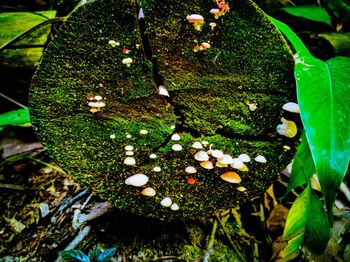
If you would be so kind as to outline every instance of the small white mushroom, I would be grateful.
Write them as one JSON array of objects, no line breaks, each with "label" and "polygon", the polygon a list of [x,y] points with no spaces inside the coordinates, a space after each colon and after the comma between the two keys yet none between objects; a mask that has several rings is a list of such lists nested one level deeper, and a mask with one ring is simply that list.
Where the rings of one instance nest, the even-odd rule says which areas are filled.
[{"label": "small white mushroom", "polygon": [[289,102],[285,104],[284,104],[282,108],[286,111],[294,113],[300,113],[300,109],[298,104],[293,102]]},{"label": "small white mushroom", "polygon": [[156,154],[153,153],[149,155],[150,160],[151,159],[155,159],[157,157]]},{"label": "small white mushroom", "polygon": [[182,146],[179,144],[175,144],[172,146],[172,150],[175,151],[181,151],[182,150]]},{"label": "small white mushroom", "polygon": [[233,162],[231,165],[233,168],[238,169],[242,168],[246,165],[240,160],[241,159],[235,158],[234,157]]},{"label": "small white mushroom", "polygon": [[153,168],[153,171],[156,172],[160,172],[161,171],[161,167],[157,166]]},{"label": "small white mushroom", "polygon": [[279,124],[276,129],[277,129],[278,134],[291,138],[293,138],[297,133],[297,128],[296,124],[292,121],[287,120],[283,118],[281,118],[282,124]]},{"label": "small white mushroom", "polygon": [[204,161],[200,162],[201,167],[202,167],[209,170],[214,168],[214,167],[211,161]]},{"label": "small white mushroom", "polygon": [[168,90],[164,87],[166,86],[161,85],[157,88],[159,89],[159,94],[165,96],[170,97]]},{"label": "small white mushroom", "polygon": [[175,141],[179,141],[181,139],[179,134],[175,133],[177,134],[174,134],[172,135],[171,140]]},{"label": "small white mushroom", "polygon": [[130,185],[137,187],[140,187],[144,185],[148,182],[148,177],[146,175],[142,174],[136,174],[129,177],[125,180],[125,184]]},{"label": "small white mushroom", "polygon": [[203,147],[201,143],[199,142],[195,142],[192,144],[192,148],[198,149],[202,149]]},{"label": "small white mushroom", "polygon": [[148,131],[143,129],[138,132],[142,135],[144,135],[148,134]]},{"label": "small white mushroom", "polygon": [[261,163],[266,163],[267,161],[265,157],[261,155],[257,155],[259,156],[255,157],[255,161]]},{"label": "small white mushroom", "polygon": [[115,134],[111,134],[110,137],[111,139],[115,139],[116,137],[116,135]]},{"label": "small white mushroom", "polygon": [[204,147],[210,144],[209,143],[208,141],[207,141],[203,141],[201,142]]},{"label": "small white mushroom", "polygon": [[162,206],[166,207],[170,207],[172,205],[172,201],[170,197],[165,197],[160,203]]},{"label": "small white mushroom", "polygon": [[283,147],[284,151],[292,150],[291,149],[291,147],[287,145],[284,145]]},{"label": "small white mushroom", "polygon": [[135,148],[134,147],[130,145],[126,145],[128,146],[125,146],[125,150],[127,151],[131,151]]},{"label": "small white mushroom", "polygon": [[250,162],[251,161],[251,157],[250,159],[249,155],[245,154],[240,154],[238,157],[238,159],[242,161],[243,162]]},{"label": "small white mushroom", "polygon": [[108,44],[112,46],[112,47],[116,47],[117,46],[117,42],[114,40],[109,40]]},{"label": "small white mushroom", "polygon": [[224,154],[221,150],[213,150],[211,154],[213,157],[218,158],[223,158]]},{"label": "small white mushroom", "polygon": [[217,24],[214,22],[210,22],[209,24],[211,28],[211,30],[215,30],[213,29],[215,28]]},{"label": "small white mushroom", "polygon": [[130,67],[131,63],[133,62],[132,58],[125,58],[123,59],[122,60],[122,64],[124,64],[128,67]]},{"label": "small white mushroom", "polygon": [[131,157],[126,157],[124,160],[124,164],[129,165],[135,165],[136,163],[136,162],[135,158]]},{"label": "small white mushroom", "polygon": [[227,164],[229,165],[234,163],[234,161],[232,157],[230,155],[224,154],[223,157],[218,159],[218,161],[222,163],[223,164]]},{"label": "small white mushroom", "polygon": [[102,96],[94,96],[94,99],[97,101],[99,101],[103,99]]},{"label": "small white mushroom", "polygon": [[169,128],[173,130],[177,127],[175,125],[174,125]]},{"label": "small white mushroom", "polygon": [[156,192],[153,188],[149,187],[148,187],[144,189],[143,189],[141,193],[142,195],[151,197],[155,195],[156,193]]},{"label": "small white mushroom", "polygon": [[127,134],[126,137],[128,139],[130,139],[132,136],[129,134]]},{"label": "small white mushroom", "polygon": [[209,155],[207,154],[208,153],[202,150],[198,151],[194,156],[194,158],[198,161],[208,161],[209,159]]},{"label": "small white mushroom", "polygon": [[171,210],[175,211],[179,210],[179,208],[178,204],[174,203],[173,203],[170,208],[171,208]]},{"label": "small white mushroom", "polygon": [[188,173],[192,174],[197,172],[196,168],[192,166],[187,166],[189,167],[186,167],[185,171]]},{"label": "small white mushroom", "polygon": [[245,187],[241,186],[236,188],[238,189],[237,190],[241,192],[243,192],[247,190]]},{"label": "small white mushroom", "polygon": [[134,154],[134,152],[132,151],[127,151],[126,150],[125,155],[129,156],[133,156]]},{"label": "small white mushroom", "polygon": [[202,30],[202,25],[204,24],[204,20],[203,16],[202,16],[198,14],[192,14],[190,15],[189,15],[185,18],[187,19],[189,23],[193,23],[195,30],[200,31]]}]

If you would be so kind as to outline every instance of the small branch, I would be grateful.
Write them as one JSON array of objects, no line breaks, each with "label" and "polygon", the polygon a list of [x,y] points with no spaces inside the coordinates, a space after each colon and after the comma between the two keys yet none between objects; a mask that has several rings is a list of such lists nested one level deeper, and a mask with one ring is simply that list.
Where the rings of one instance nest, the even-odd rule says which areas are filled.
[{"label": "small branch", "polygon": [[104,203],[96,203],[92,208],[91,212],[87,214],[81,214],[81,210],[80,209],[76,209],[74,213],[74,215],[72,227],[75,229],[77,229],[87,222],[91,220],[95,219],[107,213],[111,210],[112,207],[110,203],[106,202],[102,202]]},{"label": "small branch", "polygon": [[19,106],[20,107],[24,108],[25,109],[29,108],[24,105],[16,101],[0,92],[0,96],[13,103]]},{"label": "small branch", "polygon": [[26,188],[22,186],[19,185],[9,184],[0,183],[0,188],[10,189],[24,191],[22,190],[26,190]]}]

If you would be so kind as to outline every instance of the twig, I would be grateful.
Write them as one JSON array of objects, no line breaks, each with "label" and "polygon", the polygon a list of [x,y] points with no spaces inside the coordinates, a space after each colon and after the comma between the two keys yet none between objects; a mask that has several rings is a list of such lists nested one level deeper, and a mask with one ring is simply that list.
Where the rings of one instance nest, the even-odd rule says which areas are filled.
[{"label": "twig", "polygon": [[207,248],[207,252],[206,250],[205,256],[203,260],[203,262],[208,262],[211,254],[213,253],[213,247],[215,240],[215,236],[217,229],[217,224],[218,226],[217,220],[214,220],[213,226],[209,242]]},{"label": "twig", "polygon": [[40,28],[48,24],[57,23],[61,23],[63,22],[65,18],[63,17],[56,17],[58,18],[54,18],[46,20],[33,27],[21,34],[17,36],[11,40],[7,42],[0,47],[0,53],[5,50],[9,47],[13,45],[15,43],[26,37],[26,36]]},{"label": "twig", "polygon": [[29,108],[27,107],[26,106],[22,104],[7,96],[0,92],[0,96],[13,103],[19,106],[20,107],[21,107],[25,109]]},{"label": "twig", "polygon": [[9,184],[0,183],[0,188],[12,189],[17,190],[22,190],[20,191],[25,190],[26,190],[26,188],[22,186],[19,185]]},{"label": "twig", "polygon": [[54,223],[56,222],[58,216],[64,211],[72,205],[77,201],[81,199],[91,193],[90,192],[88,189],[86,189],[79,193],[74,197],[73,198],[66,201],[62,204],[51,218],[51,222]]},{"label": "twig", "polygon": [[72,226],[74,229],[78,229],[80,227],[85,223],[89,221],[97,218],[107,213],[111,210],[112,205],[108,202],[105,202],[101,203],[96,203],[93,207],[90,213],[86,214],[81,214],[81,210],[80,209],[76,209],[74,213],[73,223]]}]

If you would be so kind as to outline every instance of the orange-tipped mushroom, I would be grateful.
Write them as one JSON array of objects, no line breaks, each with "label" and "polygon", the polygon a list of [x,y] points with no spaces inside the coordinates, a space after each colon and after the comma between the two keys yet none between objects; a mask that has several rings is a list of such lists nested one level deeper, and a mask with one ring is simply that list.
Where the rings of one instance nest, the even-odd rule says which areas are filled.
[{"label": "orange-tipped mushroom", "polygon": [[198,14],[193,14],[189,15],[185,18],[187,19],[189,23],[193,23],[194,25],[195,30],[200,31],[202,30],[202,27],[204,23],[204,19],[203,16],[202,16]]},{"label": "orange-tipped mushroom", "polygon": [[221,175],[221,178],[227,182],[232,183],[240,183],[241,181],[241,180],[240,176],[236,173],[232,171],[229,171]]}]

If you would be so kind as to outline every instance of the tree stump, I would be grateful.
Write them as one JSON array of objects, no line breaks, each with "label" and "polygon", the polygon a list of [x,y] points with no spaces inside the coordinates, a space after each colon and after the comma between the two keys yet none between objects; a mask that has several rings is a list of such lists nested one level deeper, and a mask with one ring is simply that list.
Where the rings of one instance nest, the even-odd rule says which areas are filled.
[{"label": "tree stump", "polygon": [[[296,139],[279,135],[276,130],[282,117],[288,118],[282,108],[286,102],[296,101],[293,74],[293,58],[285,41],[263,12],[251,0],[211,1],[98,0],[84,5],[72,13],[48,48],[33,79],[30,94],[30,109],[33,125],[43,144],[54,160],[79,182],[119,208],[136,214],[163,218],[208,216],[216,210],[233,207],[258,196],[274,181],[280,172],[293,157]],[[242,154],[250,155],[251,161],[242,163],[236,159],[234,165],[225,165]],[[134,187],[129,177],[136,174],[144,174]],[[220,151],[229,156],[226,163],[220,155]],[[225,172],[230,182],[221,179]],[[204,162],[206,151],[210,162]],[[204,157],[201,162],[197,160],[201,153]],[[262,155],[260,162],[253,159]],[[204,21],[195,20],[202,15]]]}]

